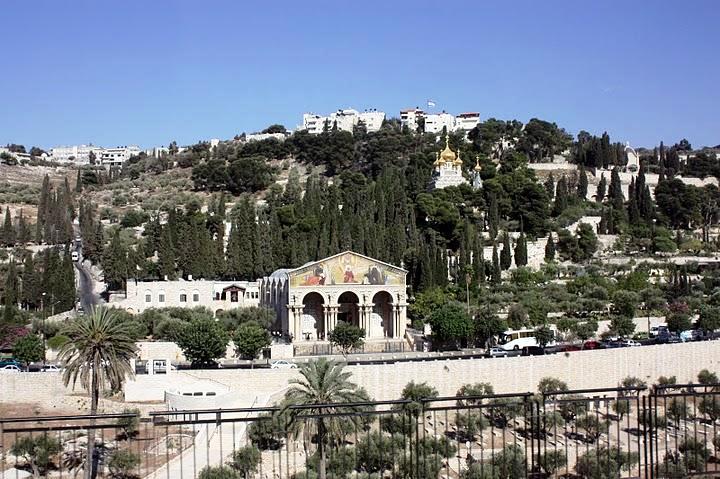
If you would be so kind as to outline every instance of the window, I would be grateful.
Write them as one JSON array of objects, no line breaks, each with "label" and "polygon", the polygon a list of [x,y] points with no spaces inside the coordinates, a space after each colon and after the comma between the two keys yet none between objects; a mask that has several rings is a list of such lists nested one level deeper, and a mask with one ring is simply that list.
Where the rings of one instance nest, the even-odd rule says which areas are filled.
[{"label": "window", "polygon": [[150,295],[152,294],[146,293],[145,297],[145,301],[146,303],[150,303],[152,300],[152,296]]},{"label": "window", "polygon": [[238,302],[238,292],[236,291],[231,291],[230,298],[231,302]]},{"label": "window", "polygon": [[199,302],[199,293],[195,292],[193,294],[193,302]]},{"label": "window", "polygon": [[158,296],[158,302],[160,303],[164,303],[165,301],[165,295],[164,291],[161,291]]},{"label": "window", "polygon": [[187,294],[180,294],[180,302],[185,303],[183,302],[187,302]]}]

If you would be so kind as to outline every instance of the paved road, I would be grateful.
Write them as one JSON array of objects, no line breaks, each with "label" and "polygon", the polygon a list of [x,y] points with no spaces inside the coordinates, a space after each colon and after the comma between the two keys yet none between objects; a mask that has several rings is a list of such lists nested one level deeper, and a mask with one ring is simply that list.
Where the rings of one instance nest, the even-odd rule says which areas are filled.
[{"label": "paved road", "polygon": [[[82,263],[83,255],[81,246],[77,246],[76,249],[80,257],[80,261],[75,262],[75,267],[78,271],[79,275],[78,288],[78,293],[82,310],[87,314],[91,313],[92,308],[102,301],[99,295],[94,292],[94,281],[88,268]],[[76,224],[74,227],[76,237],[80,237],[80,229]]]}]

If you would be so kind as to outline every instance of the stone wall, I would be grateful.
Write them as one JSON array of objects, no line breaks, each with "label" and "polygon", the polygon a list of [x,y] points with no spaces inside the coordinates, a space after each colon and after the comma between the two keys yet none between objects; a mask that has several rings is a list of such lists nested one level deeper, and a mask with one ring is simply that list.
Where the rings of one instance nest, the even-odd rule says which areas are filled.
[{"label": "stone wall", "polygon": [[[534,391],[540,379],[547,376],[557,377],[567,382],[570,388],[614,387],[626,376],[636,376],[652,384],[659,376],[677,376],[678,382],[692,382],[703,367],[720,373],[720,342],[709,341],[690,343],[562,353],[544,356],[483,359],[461,359],[430,361],[418,361],[379,365],[366,365],[348,366],[353,381],[366,389],[377,400],[395,399],[399,397],[404,386],[410,381],[427,382],[436,388],[441,395],[454,395],[462,384],[478,382],[490,382],[498,393]],[[163,381],[189,383],[200,380],[212,380],[227,385],[236,395],[235,407],[248,406],[258,397],[282,391],[287,385],[289,380],[298,376],[298,370],[234,370],[180,371],[168,377],[142,377],[125,389],[128,400],[162,400]]]},{"label": "stone wall", "polygon": [[[62,381],[61,373],[57,372],[44,372],[24,373],[0,372],[0,403],[33,403],[48,402],[59,396],[68,395],[72,393],[72,388],[66,388]],[[78,385],[77,392],[81,393],[83,391]]]},{"label": "stone wall", "polygon": [[[534,391],[540,379],[547,376],[557,377],[567,382],[570,388],[615,387],[625,376],[636,376],[652,384],[659,376],[676,376],[679,382],[692,382],[702,368],[720,373],[720,343],[713,341],[563,353],[543,356],[484,359],[462,359],[408,362],[380,365],[348,366],[353,381],[367,389],[371,396],[380,400],[399,398],[404,386],[410,381],[427,382],[435,387],[441,395],[452,395],[465,383],[490,382],[498,393]],[[248,406],[262,397],[284,391],[289,380],[298,376],[298,370],[235,369],[226,370],[180,371],[160,376],[140,376],[126,385],[125,392],[127,401],[162,401],[167,390],[190,387],[199,381],[213,381],[228,387],[234,402],[223,407]],[[72,394],[71,390],[63,386],[59,373],[0,373],[0,402],[37,402],[50,401],[59,396]]]}]

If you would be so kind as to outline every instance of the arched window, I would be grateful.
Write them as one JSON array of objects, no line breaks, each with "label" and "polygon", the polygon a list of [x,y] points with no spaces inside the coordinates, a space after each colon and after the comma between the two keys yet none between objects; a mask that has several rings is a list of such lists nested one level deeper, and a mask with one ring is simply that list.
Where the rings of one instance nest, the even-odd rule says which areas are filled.
[{"label": "arched window", "polygon": [[158,294],[158,302],[161,303],[165,303],[165,292],[164,290],[160,290]]},{"label": "arched window", "polygon": [[198,290],[194,290],[192,294],[192,301],[195,303],[199,302],[200,298],[199,292]]},{"label": "arched window", "polygon": [[187,301],[187,295],[186,291],[182,290],[181,291],[179,297],[179,301],[182,303],[186,303]]},{"label": "arched window", "polygon": [[146,290],[145,295],[145,302],[147,303],[151,303],[152,301],[152,293],[148,290]]}]

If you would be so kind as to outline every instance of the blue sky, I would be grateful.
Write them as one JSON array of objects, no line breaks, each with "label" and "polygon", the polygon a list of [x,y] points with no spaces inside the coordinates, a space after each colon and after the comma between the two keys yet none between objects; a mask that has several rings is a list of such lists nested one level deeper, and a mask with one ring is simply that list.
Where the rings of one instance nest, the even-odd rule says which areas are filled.
[{"label": "blue sky", "polygon": [[646,147],[687,137],[694,146],[720,144],[720,4],[716,1],[477,1],[458,2],[402,1],[201,1],[142,0],[108,1],[6,0],[2,2],[3,30],[2,52],[0,143],[13,142],[44,147],[91,142],[103,146],[135,144],[147,147],[177,140],[180,144],[256,131],[274,122],[296,127],[305,111],[328,113],[340,107],[379,108],[396,117],[400,108],[422,106],[430,98],[448,112],[479,111],[481,116],[526,121],[534,116],[555,122],[576,134],[581,128],[599,134],[606,129],[614,139]]}]

